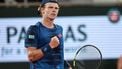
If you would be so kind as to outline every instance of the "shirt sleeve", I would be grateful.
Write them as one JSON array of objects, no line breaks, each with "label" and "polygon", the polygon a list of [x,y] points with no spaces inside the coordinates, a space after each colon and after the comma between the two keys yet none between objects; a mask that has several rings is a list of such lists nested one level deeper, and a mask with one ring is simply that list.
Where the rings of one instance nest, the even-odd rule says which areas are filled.
[{"label": "shirt sleeve", "polygon": [[28,47],[36,47],[37,49],[37,38],[38,40],[37,36],[38,32],[37,34],[37,30],[36,26],[30,26],[27,31],[25,38],[25,45],[26,49]]}]

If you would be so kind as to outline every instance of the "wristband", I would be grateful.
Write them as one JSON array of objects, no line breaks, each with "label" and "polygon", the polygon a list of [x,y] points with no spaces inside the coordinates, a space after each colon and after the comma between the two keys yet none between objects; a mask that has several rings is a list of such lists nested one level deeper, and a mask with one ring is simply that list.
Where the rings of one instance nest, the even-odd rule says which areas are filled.
[{"label": "wristband", "polygon": [[41,47],[41,50],[44,52],[42,53],[46,53],[52,50],[52,48],[48,45],[44,45],[46,46]]}]

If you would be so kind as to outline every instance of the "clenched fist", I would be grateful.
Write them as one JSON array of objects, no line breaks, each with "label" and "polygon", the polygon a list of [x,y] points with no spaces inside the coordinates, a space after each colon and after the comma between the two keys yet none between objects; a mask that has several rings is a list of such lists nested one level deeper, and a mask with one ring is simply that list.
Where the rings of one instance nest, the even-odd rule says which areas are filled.
[{"label": "clenched fist", "polygon": [[51,40],[49,44],[51,48],[55,48],[60,44],[59,40],[57,36],[55,36],[51,38]]}]

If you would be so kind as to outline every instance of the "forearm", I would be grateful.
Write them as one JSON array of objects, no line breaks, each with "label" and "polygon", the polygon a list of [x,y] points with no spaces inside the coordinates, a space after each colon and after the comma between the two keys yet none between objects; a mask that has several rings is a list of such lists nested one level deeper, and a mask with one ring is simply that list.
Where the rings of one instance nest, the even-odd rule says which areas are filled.
[{"label": "forearm", "polygon": [[30,62],[33,62],[38,60],[42,58],[44,55],[45,54],[48,52],[49,52],[53,49],[48,45],[50,44],[46,44],[46,45],[38,49],[34,48],[35,47],[30,47],[26,50],[28,50],[28,58]]},{"label": "forearm", "polygon": [[40,59],[44,56],[44,54],[41,49],[29,49],[28,52],[28,58],[30,62],[32,62],[36,61]]}]

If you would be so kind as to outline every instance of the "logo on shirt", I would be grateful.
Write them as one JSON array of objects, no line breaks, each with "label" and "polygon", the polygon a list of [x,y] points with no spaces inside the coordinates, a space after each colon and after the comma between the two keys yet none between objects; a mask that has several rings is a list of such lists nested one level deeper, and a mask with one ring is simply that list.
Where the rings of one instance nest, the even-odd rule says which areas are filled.
[{"label": "logo on shirt", "polygon": [[62,36],[62,34],[58,34],[58,37],[61,38]]},{"label": "logo on shirt", "polygon": [[30,39],[34,39],[36,37],[33,35],[29,35],[28,38]]}]

